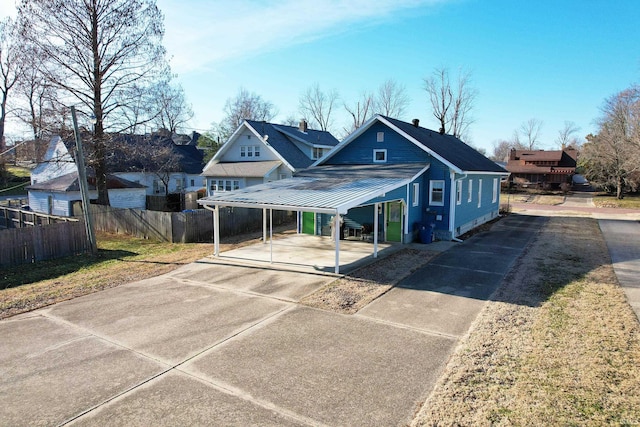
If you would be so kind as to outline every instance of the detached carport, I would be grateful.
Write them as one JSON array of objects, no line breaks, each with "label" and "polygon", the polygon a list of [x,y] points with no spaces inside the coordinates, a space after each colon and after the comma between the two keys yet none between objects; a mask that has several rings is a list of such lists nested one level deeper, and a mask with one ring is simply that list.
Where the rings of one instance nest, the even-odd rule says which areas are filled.
[{"label": "detached carport", "polygon": [[[340,230],[341,215],[346,215],[349,209],[368,204],[374,204],[374,212],[378,212],[378,205],[385,202],[384,198],[387,193],[409,184],[427,170],[429,166],[419,165],[344,165],[318,167],[305,171],[296,177],[267,183],[229,192],[222,192],[198,201],[204,208],[214,211],[214,256],[219,257],[219,210],[221,206],[263,209],[263,234],[265,243],[268,229],[270,245],[270,262],[273,262],[272,233],[272,210],[281,210],[333,215],[332,224],[333,230]],[[339,273],[340,245],[340,233],[334,233],[335,255],[335,273]],[[373,247],[373,256],[377,258],[378,246],[378,216],[374,214]]]}]

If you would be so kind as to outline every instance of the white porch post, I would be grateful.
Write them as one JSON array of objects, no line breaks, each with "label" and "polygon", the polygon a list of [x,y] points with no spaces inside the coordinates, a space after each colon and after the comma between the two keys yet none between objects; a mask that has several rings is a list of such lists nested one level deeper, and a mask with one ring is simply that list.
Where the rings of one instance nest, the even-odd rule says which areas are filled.
[{"label": "white porch post", "polygon": [[378,252],[378,245],[379,223],[379,214],[378,212],[380,204],[375,202],[374,207],[374,231],[373,229],[374,235],[374,255],[373,253],[374,258],[377,258]]},{"label": "white porch post", "polygon": [[339,275],[339,261],[340,239],[340,233],[341,235],[340,226],[340,216],[337,212],[334,218],[334,222],[333,226],[335,241],[335,273]]},{"label": "white porch post", "polygon": [[214,216],[214,256],[217,257],[219,256],[219,244],[220,240],[219,225],[220,224],[219,217],[219,207],[220,206],[216,205],[213,212]]},{"label": "white porch post", "polygon": [[267,212],[266,208],[263,208],[262,212],[264,213],[262,214],[263,220],[263,244],[266,244],[267,238]]},{"label": "white porch post", "polygon": [[272,215],[273,209],[269,209],[269,225],[270,231],[269,231],[270,251],[270,262],[272,265],[273,261],[273,217]]}]

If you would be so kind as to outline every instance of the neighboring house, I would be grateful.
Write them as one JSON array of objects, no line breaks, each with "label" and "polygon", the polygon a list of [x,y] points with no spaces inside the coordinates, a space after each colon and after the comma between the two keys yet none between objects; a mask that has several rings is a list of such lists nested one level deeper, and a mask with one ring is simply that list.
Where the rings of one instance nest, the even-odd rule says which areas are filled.
[{"label": "neighboring house", "polygon": [[326,234],[342,220],[343,235],[374,235],[374,242],[380,239],[392,242],[410,242],[417,239],[419,229],[434,226],[437,239],[451,240],[499,215],[500,179],[508,174],[504,169],[455,137],[420,127],[417,119],[411,124],[377,114],[309,168],[296,173],[292,179],[267,183],[227,193],[219,193],[198,201],[206,207],[233,206],[295,210],[300,212],[299,231],[312,234]]},{"label": "neighboring house", "polygon": [[571,184],[577,165],[577,150],[572,147],[561,150],[546,151],[544,150],[520,150],[512,149],[510,153],[506,168],[511,173],[509,181],[518,186],[556,189],[560,188],[562,184]]},{"label": "neighboring house", "polygon": [[[29,198],[29,205],[32,211],[58,216],[78,216],[82,214],[82,200],[77,172],[72,172],[55,178],[33,184],[27,187]],[[107,175],[107,185],[111,206],[118,208],[124,208],[145,209],[146,203],[146,191],[143,185],[123,179],[113,175]],[[98,198],[95,182],[95,176],[87,176],[89,192],[89,199],[94,200]]]},{"label": "neighboring house", "polygon": [[309,166],[340,142],[328,132],[309,129],[305,120],[301,121],[299,126],[295,127],[258,121],[245,120],[208,163],[201,174],[205,177],[208,197],[219,192],[236,190],[263,183],[289,178],[296,172]]},{"label": "neighboring house", "polygon": [[[201,175],[203,164],[203,154],[196,146],[198,134],[194,132],[192,136],[177,135],[161,131],[146,135],[112,135],[109,144],[110,150],[106,166],[111,172],[111,180],[118,178],[121,182],[109,190],[111,206],[116,207],[130,207],[145,208],[145,203],[140,203],[140,188],[144,195],[164,195],[170,193],[179,193],[194,192],[204,188],[204,181]],[[31,207],[32,192],[39,192],[37,198],[44,197],[42,191],[54,188],[58,196],[67,191],[65,185],[70,183],[68,175],[77,172],[74,158],[70,153],[74,148],[75,143],[56,136],[50,142],[44,157],[44,161],[36,166],[31,173],[30,207],[46,214],[50,205],[35,201]],[[122,199],[117,195],[111,198],[112,190],[120,189],[124,182],[129,189],[135,183],[135,201],[130,200],[128,196]],[[65,176],[65,180],[55,182],[48,186],[48,181]],[[66,198],[74,198],[73,194],[67,194]]]}]

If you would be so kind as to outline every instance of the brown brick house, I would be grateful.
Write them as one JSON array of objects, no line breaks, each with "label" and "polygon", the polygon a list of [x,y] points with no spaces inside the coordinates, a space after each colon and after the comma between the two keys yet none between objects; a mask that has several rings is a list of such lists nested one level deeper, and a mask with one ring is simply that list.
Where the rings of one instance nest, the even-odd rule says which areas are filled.
[{"label": "brown brick house", "polygon": [[577,162],[577,150],[572,147],[561,150],[554,150],[550,151],[540,150],[520,150],[512,149],[510,153],[506,168],[511,174],[508,181],[513,183],[518,186],[554,189],[558,189],[564,183],[571,184],[572,178],[575,173]]}]

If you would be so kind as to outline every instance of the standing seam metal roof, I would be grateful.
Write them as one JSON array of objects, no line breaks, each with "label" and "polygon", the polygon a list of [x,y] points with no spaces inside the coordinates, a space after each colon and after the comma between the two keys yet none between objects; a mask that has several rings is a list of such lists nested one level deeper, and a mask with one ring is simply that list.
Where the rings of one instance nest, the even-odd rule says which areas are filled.
[{"label": "standing seam metal roof", "polygon": [[[333,176],[296,177],[249,187],[229,192],[222,192],[206,198],[198,200],[200,204],[211,206],[232,206],[262,208],[277,208],[289,210],[300,210],[323,213],[336,213],[345,214],[348,209],[355,207],[395,189],[407,184],[428,167],[413,165],[409,168],[402,168],[395,174],[389,173],[376,177],[362,177],[360,169],[358,173],[359,177],[351,177],[332,174],[336,171],[326,173]],[[350,169],[346,166],[344,170]]]}]

